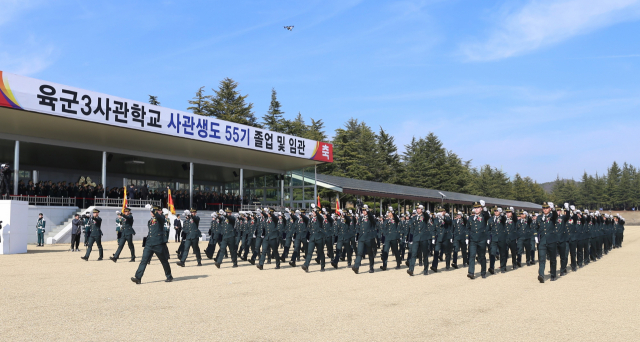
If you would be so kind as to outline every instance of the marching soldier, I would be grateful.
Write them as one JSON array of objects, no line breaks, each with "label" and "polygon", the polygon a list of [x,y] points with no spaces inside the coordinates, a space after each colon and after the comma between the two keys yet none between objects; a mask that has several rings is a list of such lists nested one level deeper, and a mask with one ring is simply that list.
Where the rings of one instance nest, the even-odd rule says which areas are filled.
[{"label": "marching soldier", "polygon": [[[506,211],[506,219],[505,224],[506,232],[506,236],[507,258],[510,251],[512,262],[512,269],[516,270],[519,266],[517,260],[517,244],[518,232],[516,226],[516,220],[513,214],[513,207],[509,207]],[[506,259],[504,263],[506,266]]]},{"label": "marching soldier", "polygon": [[469,265],[468,278],[475,279],[475,261],[476,255],[481,266],[481,274],[482,278],[486,278],[486,253],[487,243],[489,239],[488,221],[490,220],[490,216],[486,209],[484,200],[474,203],[474,213],[467,221],[467,238],[465,242],[469,245]]},{"label": "marching soldier", "polygon": [[517,244],[518,251],[517,264],[519,268],[523,265],[521,264],[522,258],[522,254],[525,253],[525,258],[527,266],[531,265],[531,258],[533,255],[531,238],[532,240],[533,234],[531,228],[531,218],[527,217],[527,211],[520,211],[520,217],[516,223],[516,230],[518,235]]},{"label": "marching soldier", "polygon": [[46,222],[43,218],[43,214],[39,212],[39,217],[36,225],[37,231],[38,245],[36,246],[40,247],[44,246],[44,237]]},{"label": "marching soldier", "polygon": [[280,234],[278,228],[281,223],[280,222],[281,216],[274,215],[274,209],[271,208],[267,214],[266,210],[263,215],[265,218],[265,222],[262,233],[262,250],[257,268],[262,270],[267,254],[270,250],[272,255],[276,261],[276,269],[280,269],[280,258],[278,254],[278,250]]},{"label": "marching soldier", "polygon": [[237,248],[235,245],[235,233],[236,217],[231,215],[231,211],[228,207],[224,212],[221,208],[219,214],[219,232],[222,236],[220,244],[220,249],[218,253],[217,258],[215,265],[219,269],[224,257],[224,253],[228,247],[231,253],[232,263],[233,261],[233,268],[238,267],[237,262]]},{"label": "marching soldier", "polygon": [[87,250],[85,256],[81,257],[82,260],[88,261],[89,256],[91,253],[94,242],[97,244],[99,251],[99,257],[97,260],[103,260],[103,249],[101,243],[101,236],[103,235],[101,231],[101,226],[102,218],[99,217],[99,210],[94,208],[93,212],[93,216],[90,220],[90,227],[89,229],[90,233]]},{"label": "marching soldier", "polygon": [[453,240],[452,229],[452,222],[448,214],[446,213],[444,208],[440,207],[434,221],[434,228],[432,236],[432,245],[434,245],[434,256],[431,268],[432,272],[437,272],[439,260],[438,257],[442,251],[445,255],[446,261],[446,270],[449,270],[451,261],[451,244]]},{"label": "marching soldier", "polygon": [[218,229],[219,223],[215,212],[211,214],[211,221],[210,228],[208,232],[210,237],[208,245],[205,250],[205,254],[208,259],[213,259],[215,252],[216,246],[220,240],[218,239],[219,235]]},{"label": "marching soldier", "polygon": [[313,254],[313,250],[316,249],[321,266],[321,271],[324,271],[325,266],[324,243],[325,234],[324,233],[322,220],[318,217],[317,210],[314,204],[312,204],[312,210],[309,216],[303,216],[303,219],[307,225],[308,229],[306,240],[308,241],[308,250],[306,255],[305,262],[302,268],[305,272],[308,272],[309,265]]},{"label": "marching soldier", "polygon": [[454,269],[458,269],[457,260],[458,262],[458,252],[461,252],[463,261],[463,267],[467,267],[469,260],[469,255],[467,249],[467,245],[465,242],[467,239],[466,219],[463,217],[462,212],[457,212],[456,218],[453,222],[453,244],[454,252],[452,266]]},{"label": "marching soldier", "polygon": [[556,208],[557,213],[558,237],[557,249],[561,260],[560,276],[567,274],[568,256],[569,229],[567,225],[570,218],[569,208],[569,204],[565,203],[564,205],[567,210],[566,214],[561,206]]},{"label": "marching soldier", "polygon": [[[307,236],[309,232],[307,225],[309,220],[306,214],[306,209],[302,209],[297,211],[296,209],[297,223],[294,235],[294,244],[292,256],[290,263],[289,261],[289,266],[296,267],[296,261],[300,259],[300,252],[304,245],[302,241],[307,241]],[[306,251],[305,253],[305,260],[306,258]]]},{"label": "marching soldier", "polygon": [[197,210],[192,208],[191,211],[185,210],[185,220],[183,229],[187,236],[184,242],[184,249],[181,254],[181,259],[177,263],[178,266],[185,267],[185,262],[189,252],[189,247],[193,247],[192,248],[197,260],[197,266],[202,266],[201,261],[201,256],[199,246],[199,239],[202,235],[198,227],[200,219],[197,215]]},{"label": "marching soldier", "polygon": [[500,269],[502,273],[506,272],[507,247],[507,243],[506,241],[507,237],[505,224],[506,222],[506,217],[502,214],[502,210],[496,206],[493,208],[494,216],[488,221],[488,226],[490,234],[490,237],[487,242],[490,246],[490,262],[489,273],[494,274],[495,272],[495,267],[496,256],[500,257]]},{"label": "marching soldier", "polygon": [[88,242],[91,231],[90,226],[91,228],[91,215],[92,215],[88,210],[83,217],[84,225],[84,247],[88,246]]},{"label": "marching soldier", "polygon": [[571,210],[569,219],[567,223],[569,234],[569,250],[571,258],[571,268],[573,272],[577,271],[577,261],[578,257],[577,255],[578,251],[577,250],[579,238],[578,237],[582,229],[579,216],[578,215],[578,211],[576,211],[575,206],[571,205]]},{"label": "marching soldier", "polygon": [[429,226],[429,222],[431,219],[430,215],[423,212],[424,208],[423,205],[419,205],[416,210],[416,215],[413,217],[411,227],[409,234],[408,242],[410,246],[409,261],[408,259],[409,267],[407,272],[410,276],[414,276],[414,271],[416,260],[419,256],[419,252],[421,252],[421,261],[423,261],[424,267],[423,274],[428,275],[428,258],[429,254],[428,247],[428,240],[432,235]]},{"label": "marching soldier", "polygon": [[621,245],[623,240],[625,219],[619,214],[617,214],[617,216],[613,218],[615,222],[616,246],[615,248],[621,248]]},{"label": "marching soldier", "polygon": [[356,234],[357,252],[356,260],[352,269],[358,275],[362,259],[365,253],[369,256],[369,273],[374,273],[375,252],[376,244],[375,246],[376,230],[376,219],[371,210],[370,212],[367,204],[363,206],[359,222],[360,226]]},{"label": "marching soldier", "polygon": [[577,237],[576,238],[577,243],[576,247],[577,263],[578,267],[581,268],[585,265],[589,258],[588,249],[589,241],[588,243],[587,220],[587,214],[577,209],[576,213],[578,221],[576,224],[577,225],[576,232]]},{"label": "marching soldier", "polygon": [[401,269],[401,257],[399,251],[399,243],[401,239],[401,222],[398,216],[393,212],[393,208],[389,206],[389,211],[387,212],[387,216],[381,228],[382,237],[381,238],[381,242],[383,245],[383,249],[381,255],[381,259],[384,264],[380,267],[383,271],[387,269],[387,263],[389,255],[390,248],[396,260],[397,265],[395,269]]},{"label": "marching soldier", "polygon": [[538,216],[538,230],[536,233],[535,239],[539,247],[539,272],[538,279],[540,283],[544,283],[544,272],[548,253],[550,264],[551,281],[556,281],[557,256],[557,249],[559,229],[558,220],[558,215],[557,211],[552,211],[553,203],[549,202],[544,202],[542,206],[543,210],[543,215]]},{"label": "marching soldier", "polygon": [[283,220],[284,226],[283,235],[284,239],[283,246],[283,253],[281,257],[281,262],[285,262],[287,258],[293,238],[295,232],[295,228],[297,223],[297,216],[292,215],[289,208],[285,208],[285,215],[284,213],[285,219]]},{"label": "marching soldier", "polygon": [[116,216],[117,216],[115,220],[116,224],[116,229],[117,239],[118,245],[120,242],[121,237],[122,239],[122,222],[124,221],[122,217],[121,218],[121,213],[120,211],[116,211]]},{"label": "marching soldier", "polygon": [[110,258],[114,263],[117,262],[124,245],[126,241],[130,250],[131,257],[130,262],[135,262],[135,249],[132,241],[133,237],[136,233],[132,226],[134,221],[133,216],[130,208],[125,208],[123,213],[121,213],[122,222],[122,226],[121,230],[122,236],[119,242],[117,251],[114,256]]},{"label": "marching soldier", "polygon": [[154,253],[156,254],[162,265],[166,276],[166,282],[171,282],[173,279],[170,266],[166,254],[167,246],[166,248],[167,239],[164,230],[164,216],[159,213],[160,209],[159,207],[148,204],[144,207],[149,209],[151,214],[151,218],[148,222],[149,232],[143,252],[139,267],[131,281],[137,284],[141,284],[141,279],[144,274],[146,267]]}]

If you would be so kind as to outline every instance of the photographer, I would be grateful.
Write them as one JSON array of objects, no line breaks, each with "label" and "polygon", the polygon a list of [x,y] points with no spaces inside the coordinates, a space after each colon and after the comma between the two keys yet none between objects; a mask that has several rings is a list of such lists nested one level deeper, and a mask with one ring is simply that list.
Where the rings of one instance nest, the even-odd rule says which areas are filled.
[{"label": "photographer", "polygon": [[72,222],[71,243],[71,251],[73,252],[78,251],[80,236],[82,231],[83,221],[79,219],[79,214],[75,214],[73,219]]}]

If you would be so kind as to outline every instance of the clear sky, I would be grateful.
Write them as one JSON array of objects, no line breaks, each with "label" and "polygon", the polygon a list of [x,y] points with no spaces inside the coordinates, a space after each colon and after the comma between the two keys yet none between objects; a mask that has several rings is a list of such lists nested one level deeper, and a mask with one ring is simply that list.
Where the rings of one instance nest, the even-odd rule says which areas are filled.
[{"label": "clear sky", "polygon": [[[432,130],[446,146],[476,166],[489,163],[513,176],[516,172],[546,183],[557,176],[579,178],[584,171],[602,173],[615,160],[640,166],[640,84],[640,0],[380,1],[274,1],[64,1],[0,0],[0,70],[6,71],[146,102],[149,94],[157,95],[163,107],[185,110],[198,87],[216,88],[223,77],[233,78],[253,105],[258,119],[268,110],[271,87],[276,89],[287,118],[301,112],[305,118],[324,119],[329,136],[350,117],[360,118],[376,130],[381,126],[395,136],[400,149],[415,136],[424,136]],[[295,25],[293,31],[284,30],[284,25]]]}]

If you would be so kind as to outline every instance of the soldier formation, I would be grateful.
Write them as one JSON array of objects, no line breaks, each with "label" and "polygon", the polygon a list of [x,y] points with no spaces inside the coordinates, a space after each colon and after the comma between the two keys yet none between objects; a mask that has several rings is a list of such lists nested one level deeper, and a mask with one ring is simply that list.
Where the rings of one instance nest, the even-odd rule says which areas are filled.
[{"label": "soldier formation", "polygon": [[[344,260],[354,273],[359,274],[362,258],[368,257],[369,273],[373,273],[377,255],[380,250],[380,270],[387,271],[390,254],[395,262],[395,269],[401,269],[403,260],[409,276],[414,276],[417,262],[424,275],[438,272],[441,260],[445,263],[445,269],[458,269],[459,253],[462,258],[462,267],[468,267],[468,278],[476,279],[475,264],[480,264],[482,278],[487,277],[486,253],[489,253],[489,274],[506,273],[510,255],[512,271],[523,266],[523,253],[526,266],[536,265],[535,251],[538,251],[538,280],[543,284],[547,259],[550,267],[550,278],[553,282],[560,276],[567,274],[569,265],[574,272],[622,245],[625,220],[621,216],[579,210],[567,203],[556,208],[552,202],[542,204],[542,213],[517,212],[512,208],[486,207],[484,201],[475,202],[470,216],[458,211],[454,217],[440,207],[433,214],[420,205],[410,214],[396,214],[391,206],[385,215],[377,216],[365,205],[359,210],[337,211],[333,213],[313,205],[307,213],[305,209],[280,212],[267,208],[253,212],[233,213],[228,209],[213,213],[205,255],[209,259],[215,259],[215,267],[220,268],[224,258],[230,256],[233,267],[238,267],[238,260],[251,263],[261,270],[274,259],[277,269],[290,258],[289,265],[294,268],[304,255],[302,269],[308,273],[314,260],[324,272],[327,256],[331,266],[337,269]],[[139,284],[154,252],[162,263],[168,282],[173,279],[168,261],[170,257],[167,246],[170,224],[168,217],[169,211],[148,205],[152,218],[148,221],[149,233],[143,243],[144,249],[139,268],[132,281]],[[181,245],[177,252],[179,266],[184,267],[190,247],[196,256],[197,266],[202,266],[199,242],[202,235],[199,228],[200,219],[195,209],[185,210]],[[126,208],[117,221],[121,234],[118,249],[111,260],[117,262],[126,240],[131,252],[131,262],[135,261],[135,251],[132,243],[133,217]],[[90,234],[86,256],[81,257],[87,261],[94,241],[98,243],[102,257],[99,211],[94,210],[93,217],[88,221]],[[557,261],[560,257],[560,274],[557,274]]]}]

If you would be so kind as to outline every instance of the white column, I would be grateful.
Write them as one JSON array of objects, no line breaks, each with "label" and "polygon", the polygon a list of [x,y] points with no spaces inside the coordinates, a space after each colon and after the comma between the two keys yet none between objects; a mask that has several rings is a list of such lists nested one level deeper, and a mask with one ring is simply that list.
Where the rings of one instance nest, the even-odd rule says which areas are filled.
[{"label": "white column", "polygon": [[239,193],[241,204],[241,209],[242,207],[244,195],[243,190],[243,169],[240,169],[239,186]]},{"label": "white column", "polygon": [[33,170],[33,175],[32,180],[33,178],[33,183],[34,185],[37,184],[37,183],[39,179],[39,171],[35,170]]},{"label": "white column", "polygon": [[[284,207],[284,179],[282,179],[281,181],[280,179],[281,187],[281,201],[280,206],[283,207]],[[284,175],[282,175],[280,176],[284,178]]]},{"label": "white column", "polygon": [[108,152],[104,151],[102,157],[102,177],[103,194],[103,198],[106,198],[106,178],[107,158],[107,153]]},{"label": "white column", "polygon": [[193,163],[190,163],[189,174],[189,185],[190,203],[190,210],[193,206],[193,181],[194,167]]},{"label": "white column", "polygon": [[19,170],[20,169],[19,164],[19,163],[20,141],[15,141],[14,162],[13,169],[14,167],[14,189],[13,193],[14,195],[18,195]]},{"label": "white column", "polygon": [[317,206],[318,191],[317,193],[317,167],[318,166],[314,165],[314,204],[315,202]]}]

